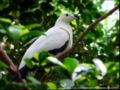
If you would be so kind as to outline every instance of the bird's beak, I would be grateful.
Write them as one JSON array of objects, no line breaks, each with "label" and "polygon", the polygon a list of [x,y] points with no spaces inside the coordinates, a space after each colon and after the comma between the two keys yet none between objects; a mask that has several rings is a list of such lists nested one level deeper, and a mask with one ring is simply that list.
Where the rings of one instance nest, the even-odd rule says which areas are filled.
[{"label": "bird's beak", "polygon": [[72,18],[75,19],[77,18],[73,15]]}]

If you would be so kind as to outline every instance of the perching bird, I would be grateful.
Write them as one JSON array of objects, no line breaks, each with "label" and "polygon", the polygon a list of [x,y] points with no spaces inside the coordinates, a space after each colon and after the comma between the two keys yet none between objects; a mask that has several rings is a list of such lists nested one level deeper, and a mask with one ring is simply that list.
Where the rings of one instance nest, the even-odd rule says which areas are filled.
[{"label": "perching bird", "polygon": [[44,50],[46,50],[53,54],[56,54],[65,50],[66,49],[70,48],[72,45],[72,29],[70,25],[70,23],[74,18],[75,20],[75,16],[71,14],[67,13],[62,13],[60,17],[57,20],[54,26],[47,30],[49,31],[45,32],[45,35],[40,36],[27,50],[25,53],[19,66],[19,70],[20,69],[25,66],[25,61],[23,61],[27,58],[32,58],[35,53],[38,53]]},{"label": "perching bird", "polygon": [[[27,50],[25,53],[19,66],[19,70],[23,78],[25,76],[27,71],[28,71],[29,67],[28,69],[26,65],[25,66],[25,61],[23,61],[27,58],[32,58],[35,53],[38,53],[44,50],[48,51],[53,54],[57,54],[64,51],[65,50],[71,47],[72,45],[72,29],[70,25],[70,23],[74,18],[75,20],[75,16],[71,14],[67,13],[62,13],[62,14],[57,20],[54,26],[47,30],[49,31],[45,32],[45,35],[40,36]],[[18,77],[18,75],[15,76]]]},{"label": "perching bird", "polygon": [[25,78],[26,75],[28,70],[30,70],[25,64],[25,59],[28,58],[32,58],[35,53],[38,53],[45,50],[53,54],[57,54],[64,51],[65,50],[71,47],[72,45],[72,29],[70,25],[70,23],[74,18],[75,20],[75,16],[71,14],[67,13],[62,13],[62,14],[57,20],[54,26],[47,30],[49,31],[45,32],[45,35],[40,36],[27,50],[25,53],[19,66],[19,71],[20,75],[18,74],[17,73],[14,77],[13,75],[13,79],[14,81],[18,79],[19,75],[21,78]]}]

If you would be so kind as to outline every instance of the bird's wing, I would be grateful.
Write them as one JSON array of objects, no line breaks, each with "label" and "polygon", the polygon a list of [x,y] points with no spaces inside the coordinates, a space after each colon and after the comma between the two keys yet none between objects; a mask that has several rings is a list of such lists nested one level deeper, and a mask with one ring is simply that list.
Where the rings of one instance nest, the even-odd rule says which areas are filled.
[{"label": "bird's wing", "polygon": [[50,29],[45,33],[45,35],[40,36],[28,49],[23,57],[23,58],[20,64],[19,68],[23,67],[25,65],[24,60],[26,58],[32,58],[34,54],[34,53],[38,53],[44,50],[47,50],[48,51],[61,48],[63,45],[64,47],[64,45],[68,40],[69,42],[69,37],[70,37],[68,33],[64,30],[60,28],[56,28],[54,27]]}]

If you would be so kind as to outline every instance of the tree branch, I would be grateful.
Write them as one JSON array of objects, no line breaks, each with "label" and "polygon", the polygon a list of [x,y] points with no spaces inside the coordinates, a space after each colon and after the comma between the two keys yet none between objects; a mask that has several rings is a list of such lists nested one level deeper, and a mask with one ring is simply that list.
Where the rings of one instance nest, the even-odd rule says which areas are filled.
[{"label": "tree branch", "polygon": [[12,76],[12,74],[17,72],[17,68],[16,67],[12,61],[9,57],[5,52],[2,45],[0,43],[0,58],[7,66],[8,64],[9,70],[11,74]]},{"label": "tree branch", "polygon": [[88,33],[88,32],[94,28],[95,28],[95,27],[99,22],[103,20],[114,12],[118,9],[119,9],[120,5],[119,3],[119,5],[115,7],[106,14],[103,16],[99,18],[94,22],[88,26],[88,28],[84,31],[82,35],[81,36],[80,34],[78,38],[71,48],[68,49],[63,52],[56,55],[56,58],[61,59],[62,59],[70,54],[74,51],[75,51],[76,48],[79,42],[83,40],[83,39]]}]

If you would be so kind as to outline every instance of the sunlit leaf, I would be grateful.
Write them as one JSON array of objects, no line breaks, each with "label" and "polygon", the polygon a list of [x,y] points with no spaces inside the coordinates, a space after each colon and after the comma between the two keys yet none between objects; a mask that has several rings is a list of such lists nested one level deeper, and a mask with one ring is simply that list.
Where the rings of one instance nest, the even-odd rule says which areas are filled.
[{"label": "sunlit leaf", "polygon": [[27,38],[36,36],[35,37],[37,36],[44,35],[44,32],[36,31],[30,31],[32,32],[26,31],[23,35],[22,33],[22,38]]},{"label": "sunlit leaf", "polygon": [[107,71],[107,69],[103,62],[99,59],[98,58],[94,58],[93,61],[96,66],[96,70],[97,69],[101,71],[101,74],[102,76],[97,75],[99,76],[97,76],[98,79],[102,79],[102,77],[103,76],[106,75]]},{"label": "sunlit leaf", "polygon": [[61,80],[60,82],[61,86],[65,89],[70,89],[74,86],[74,82],[73,81],[69,79],[64,79],[66,80]]},{"label": "sunlit leaf", "polygon": [[74,81],[82,77],[82,76],[87,74],[87,73],[92,67],[86,64],[79,64],[74,70],[72,74],[72,80]]},{"label": "sunlit leaf", "polygon": [[21,27],[20,27],[16,25],[12,25],[14,26],[10,26],[8,29],[9,33],[8,33],[11,39],[15,40],[19,40],[21,35],[22,31]]},{"label": "sunlit leaf", "polygon": [[0,81],[2,79],[3,75],[7,75],[7,72],[5,71],[0,71]]},{"label": "sunlit leaf", "polygon": [[11,23],[13,22],[8,18],[0,18],[0,22]]},{"label": "sunlit leaf", "polygon": [[41,84],[40,81],[39,81],[34,78],[29,76],[29,77],[26,78],[34,84],[39,84],[40,85]]},{"label": "sunlit leaf", "polygon": [[56,83],[51,82],[47,82],[47,84],[50,90],[57,89],[56,85],[54,84]]},{"label": "sunlit leaf", "polygon": [[47,59],[51,62],[55,64],[59,65],[64,68],[66,68],[63,63],[56,58],[51,56],[50,55]]}]

